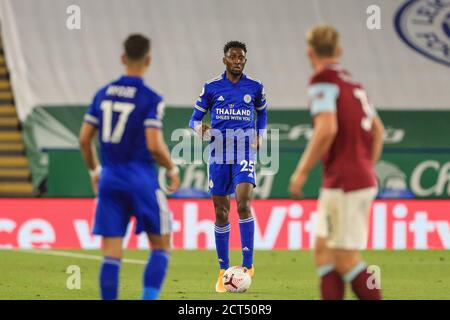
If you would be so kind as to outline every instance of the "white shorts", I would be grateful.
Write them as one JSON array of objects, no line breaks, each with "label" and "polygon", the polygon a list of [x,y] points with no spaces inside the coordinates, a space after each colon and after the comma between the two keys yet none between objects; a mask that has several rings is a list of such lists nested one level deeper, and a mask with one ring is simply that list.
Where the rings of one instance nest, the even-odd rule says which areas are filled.
[{"label": "white shorts", "polygon": [[318,204],[318,215],[316,227],[316,237],[327,238],[327,243],[330,248],[352,250],[361,250],[366,248],[368,237],[368,222],[370,205],[377,193],[377,187],[371,187],[348,192],[345,192],[341,189],[321,189]]}]

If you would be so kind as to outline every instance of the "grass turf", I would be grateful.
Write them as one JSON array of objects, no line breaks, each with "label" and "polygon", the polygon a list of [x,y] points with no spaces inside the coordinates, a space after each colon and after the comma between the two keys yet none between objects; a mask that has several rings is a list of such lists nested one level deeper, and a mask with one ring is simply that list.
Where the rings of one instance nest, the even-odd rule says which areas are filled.
[{"label": "grass turf", "polygon": [[[218,294],[213,291],[218,271],[215,251],[174,251],[171,256],[170,267],[160,298],[173,300],[186,299],[208,300],[212,299],[241,300],[252,300],[279,299],[288,300],[319,299],[318,284],[313,264],[311,251],[255,251],[256,274],[251,287],[248,292],[241,294]],[[25,251],[4,250],[0,252],[0,299],[99,299],[98,276],[100,261],[81,258],[31,254]],[[450,251],[365,251],[363,257],[369,263],[378,265],[381,270],[381,281],[384,299],[450,299]],[[119,299],[140,299],[141,281],[144,265],[140,264],[122,263]],[[70,265],[78,265],[81,271],[81,289],[70,290],[65,286],[69,275],[65,272]],[[126,251],[125,258],[147,261],[148,251]],[[240,251],[231,251],[231,263],[237,265],[241,260]],[[70,250],[65,252],[100,255],[99,251]],[[355,299],[347,286],[346,298]]]}]

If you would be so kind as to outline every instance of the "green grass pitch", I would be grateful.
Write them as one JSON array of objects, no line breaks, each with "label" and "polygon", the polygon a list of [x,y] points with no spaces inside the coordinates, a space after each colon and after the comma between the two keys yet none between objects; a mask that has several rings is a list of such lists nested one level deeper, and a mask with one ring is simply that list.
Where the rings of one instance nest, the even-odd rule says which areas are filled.
[{"label": "green grass pitch", "polygon": [[[312,251],[255,251],[256,274],[251,287],[248,292],[240,294],[232,293],[218,294],[213,291],[218,271],[215,251],[185,251],[177,250],[172,253],[168,274],[160,298],[173,300],[184,299],[195,299],[199,300],[222,299],[254,300],[277,299],[290,300],[319,299],[318,284],[313,263]],[[1,250],[0,255],[0,299],[98,299],[99,295],[97,282],[100,260],[30,253],[25,251],[9,250]],[[445,251],[367,251],[362,255],[368,263],[378,265],[381,270],[381,282],[384,299],[450,299],[450,251]],[[141,291],[141,281],[144,265],[137,263],[122,263],[119,299],[139,299]],[[65,286],[69,276],[66,272],[69,265],[78,265],[81,271],[81,288],[70,290]],[[130,251],[126,251],[125,258],[146,262],[148,251]],[[66,252],[83,254],[91,256],[100,256],[100,251],[82,250],[71,250]],[[240,251],[231,251],[231,265],[238,265],[241,260]],[[347,286],[346,295],[347,299],[355,299]]]}]

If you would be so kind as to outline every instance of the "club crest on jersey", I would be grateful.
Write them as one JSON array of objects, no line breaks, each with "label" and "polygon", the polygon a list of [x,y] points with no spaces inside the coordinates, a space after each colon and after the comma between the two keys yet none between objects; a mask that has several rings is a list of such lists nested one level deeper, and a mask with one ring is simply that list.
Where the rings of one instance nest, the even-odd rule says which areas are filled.
[{"label": "club crest on jersey", "polygon": [[450,67],[450,8],[448,1],[436,0],[409,0],[404,3],[397,12],[395,18],[395,27],[399,36],[408,46],[424,56],[430,59]]},{"label": "club crest on jersey", "polygon": [[229,104],[227,105],[231,108],[234,108],[234,104]]},{"label": "club crest on jersey", "polygon": [[214,184],[211,178],[209,181],[209,187],[211,190],[214,186]]},{"label": "club crest on jersey", "polygon": [[245,103],[250,103],[252,99],[250,95],[248,94],[246,94],[243,99]]}]

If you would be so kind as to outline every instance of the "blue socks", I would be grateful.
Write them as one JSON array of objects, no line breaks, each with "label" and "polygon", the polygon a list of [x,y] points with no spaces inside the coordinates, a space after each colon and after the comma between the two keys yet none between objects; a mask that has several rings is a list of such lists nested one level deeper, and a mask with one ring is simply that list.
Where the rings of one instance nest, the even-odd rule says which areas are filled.
[{"label": "blue socks", "polygon": [[240,233],[241,237],[241,241],[243,260],[243,266],[249,269],[252,268],[253,260],[254,238],[254,232],[255,226],[253,217],[250,218],[239,220]]},{"label": "blue socks", "polygon": [[116,300],[118,295],[119,275],[121,260],[116,258],[110,257],[105,256],[100,270],[100,277],[99,282],[100,280],[101,298],[104,300]]},{"label": "blue socks", "polygon": [[[154,300],[158,298],[167,270],[169,259],[169,253],[163,250],[154,250],[151,254],[149,260],[145,269],[143,282],[144,286],[142,298],[145,300]],[[105,256],[100,271],[100,279],[101,298],[104,300],[116,300],[118,296],[119,276],[121,261],[120,259]]]},{"label": "blue socks", "polygon": [[165,278],[168,265],[169,259],[170,254],[163,250],[153,250],[151,254],[148,262],[145,269],[143,280],[143,289],[142,300],[155,300],[158,298],[161,288],[163,282]]},{"label": "blue socks", "polygon": [[221,226],[215,225],[215,240],[216,248],[220,269],[225,269],[225,270],[229,268],[229,245],[230,227],[229,223]]},{"label": "blue socks", "polygon": [[[240,233],[241,237],[241,241],[243,260],[243,266],[247,268],[252,268],[253,261],[254,239],[254,230],[255,226],[253,217],[250,218],[239,220]],[[229,269],[229,247],[230,227],[229,223],[221,226],[215,225],[215,235],[216,249],[220,267],[220,269]]]}]

